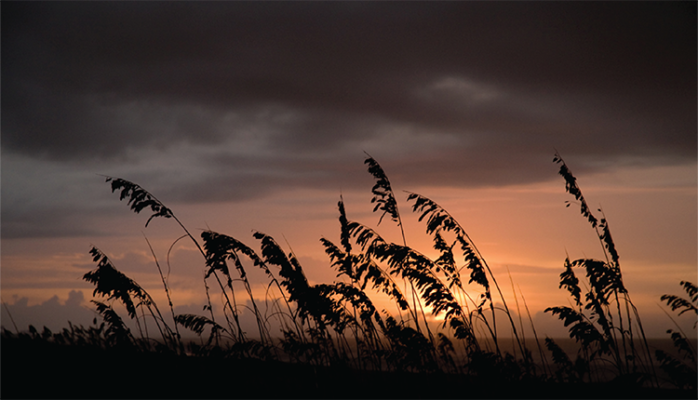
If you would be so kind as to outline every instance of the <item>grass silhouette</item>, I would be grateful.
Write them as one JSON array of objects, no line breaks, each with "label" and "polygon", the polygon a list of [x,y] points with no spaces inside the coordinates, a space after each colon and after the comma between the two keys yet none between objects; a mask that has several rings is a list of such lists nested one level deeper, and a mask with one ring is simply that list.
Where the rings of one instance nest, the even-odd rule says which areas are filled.
[{"label": "grass silhouette", "polygon": [[[348,217],[342,196],[338,203],[340,238],[339,246],[324,237],[320,240],[340,281],[329,284],[310,284],[294,251],[286,252],[273,237],[255,231],[256,249],[233,237],[207,229],[197,240],[168,207],[139,185],[119,178],[105,177],[134,212],[151,211],[146,226],[155,218],[173,218],[188,237],[201,253],[208,315],[175,314],[169,287],[153,251],[173,318],[165,319],[147,290],[118,270],[103,252],[94,246],[90,252],[97,267],[82,278],[95,285],[92,301],[104,321],[89,328],[72,326],[54,334],[47,329],[40,333],[31,325],[28,333],[2,332],[4,344],[13,343],[12,357],[29,354],[42,359],[62,359],[66,348],[85,350],[73,362],[98,363],[110,357],[117,363],[152,363],[144,380],[160,379],[169,382],[147,397],[218,397],[226,390],[252,397],[433,397],[436,392],[447,398],[468,393],[483,397],[596,397],[608,390],[623,390],[613,397],[687,397],[696,393],[696,352],[684,332],[667,331],[680,354],[680,359],[660,350],[651,355],[638,312],[623,282],[618,256],[605,215],[598,219],[588,206],[573,175],[558,153],[554,159],[570,193],[599,238],[605,260],[566,258],[559,287],[569,292],[574,307],[557,306],[545,309],[559,318],[579,347],[574,359],[549,337],[541,345],[524,301],[540,358],[535,360],[523,335],[524,326],[517,298],[518,328],[496,278],[482,254],[459,222],[436,202],[419,194],[408,192],[406,200],[432,240],[439,257],[433,259],[407,245],[398,203],[387,175],[378,162],[367,153],[368,172],[375,178],[372,203],[381,223],[386,215],[401,229],[402,243],[389,243],[375,230]],[[250,384],[246,393],[214,384],[215,394],[183,390],[177,379],[212,382],[230,370]],[[680,315],[697,312],[698,289],[691,282],[680,283],[689,298],[666,294],[660,299]],[[254,298],[247,272],[250,268],[260,268],[267,276],[265,299]],[[503,350],[495,310],[503,313],[514,337],[514,355]],[[221,294],[224,322],[215,320],[208,281],[214,279]],[[257,337],[250,337],[241,326],[241,313],[250,312],[256,321]],[[114,308],[114,303],[120,303],[139,332],[134,335]],[[79,394],[100,389],[99,376],[91,376]],[[670,392],[658,377],[654,360],[676,389]],[[345,386],[354,379],[364,384],[338,394],[331,384]],[[278,371],[276,390],[270,388],[264,370]],[[396,310],[377,309],[375,299],[388,298]],[[361,392],[371,382],[393,388],[370,392]],[[155,322],[160,339],[150,338],[148,320]],[[199,336],[199,341],[183,340],[180,328]],[[134,397],[138,392],[121,391],[110,394],[117,397]],[[20,392],[11,384],[4,387],[3,394],[16,395]],[[462,387],[463,392],[438,392],[443,387]],[[430,324],[427,312],[443,321],[440,325]],[[133,375],[119,369],[119,378],[133,379]],[[406,385],[411,391],[399,391],[395,385]]]},{"label": "grass silhouette", "polygon": [[[574,177],[560,155],[556,154],[553,162],[560,164],[559,174],[565,179],[567,191],[574,196],[580,205],[580,212],[588,220],[598,237],[606,260],[580,259],[570,262],[569,257],[565,260],[565,270],[560,276],[560,287],[569,291],[577,307],[551,307],[544,310],[557,316],[569,330],[570,337],[581,344],[576,372],[586,369],[581,375],[591,380],[598,379],[607,379],[601,367],[591,368],[591,364],[598,358],[609,361],[613,366],[616,379],[652,379],[657,385],[657,379],[653,366],[653,362],[638,312],[631,300],[628,292],[623,283],[619,260],[606,218],[597,219],[590,210]],[[574,272],[575,267],[581,269],[586,273],[585,294],[580,287],[579,281]],[[640,332],[643,348],[636,348],[635,334],[636,330]],[[551,339],[546,343],[552,352],[555,347]],[[564,360],[558,360],[563,362],[562,368],[569,370],[569,364]]]}]

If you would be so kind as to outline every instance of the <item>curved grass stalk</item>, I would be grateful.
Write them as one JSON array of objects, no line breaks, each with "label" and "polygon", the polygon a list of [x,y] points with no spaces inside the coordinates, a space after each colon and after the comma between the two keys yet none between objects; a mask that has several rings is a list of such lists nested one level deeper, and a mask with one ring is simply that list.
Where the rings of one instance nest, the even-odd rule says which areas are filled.
[{"label": "curved grass stalk", "polygon": [[475,282],[483,286],[486,291],[485,295],[490,304],[495,345],[499,354],[501,354],[498,345],[496,320],[493,300],[490,291],[489,282],[483,270],[487,271],[499,295],[520,349],[523,355],[525,345],[521,342],[505,298],[491,269],[479,250],[465,230],[451,214],[434,201],[424,196],[408,191],[408,201],[414,200],[413,211],[421,213],[419,222],[428,216],[427,223],[427,234],[437,234],[440,230],[453,232],[461,246],[465,259],[467,267],[472,270],[470,282]]},{"label": "curved grass stalk", "polygon": [[526,302],[525,297],[524,297],[520,287],[519,288],[519,294],[521,295],[530,323],[533,333],[539,352],[545,373],[550,374],[550,369],[547,362],[546,357],[545,357],[537,334],[533,320]]},{"label": "curved grass stalk", "polygon": [[[268,340],[271,344],[271,338],[263,323],[259,309],[254,298],[248,278],[236,249],[239,249],[243,247],[242,243],[228,236],[219,234],[211,231],[204,231],[202,235],[206,252],[206,263],[208,267],[214,270],[220,270],[229,277],[228,287],[232,287],[232,285],[226,260],[232,260],[240,276],[240,280],[244,285],[253,307],[251,310],[255,316],[262,343]],[[255,256],[251,249],[247,248],[243,251],[249,256]]]},{"label": "curved grass stalk", "polygon": [[[262,269],[270,279],[266,292],[267,297],[272,284],[276,286],[289,311],[289,315],[293,319],[294,325],[300,338],[305,342],[305,337],[297,322],[293,311],[290,305],[289,300],[281,287],[279,282],[266,264],[252,249],[236,239],[226,235],[224,235],[209,231],[209,233],[215,237],[221,238],[226,241],[225,246],[229,246],[231,251],[240,252],[252,260],[254,265]],[[205,233],[201,233],[203,238]],[[271,336],[268,337],[271,341]]]},{"label": "curved grass stalk", "polygon": [[[618,316],[623,350],[626,355],[628,341],[632,352],[633,371],[636,367],[634,361],[638,358],[633,341],[632,319],[630,311],[631,307],[637,322],[650,366],[651,373],[654,378],[655,385],[658,385],[656,374],[648,343],[636,308],[632,302],[623,284],[619,261],[619,256],[612,238],[606,217],[602,209],[597,210],[603,214],[600,220],[593,215],[573,175],[557,151],[552,162],[560,164],[559,174],[565,179],[567,192],[573,195],[580,205],[580,212],[588,220],[595,232],[601,245],[606,262],[594,262],[602,266],[593,270],[587,269],[587,273],[590,280],[591,287],[586,297],[592,302],[590,306],[598,312],[600,323],[613,324],[613,316],[609,309],[604,313],[599,304],[608,305],[608,297],[612,294],[616,304],[616,309]],[[610,330],[604,327],[605,334],[614,349],[619,371],[630,372],[631,368],[627,361],[627,357],[620,358],[615,329]],[[625,319],[621,308],[621,295],[625,304]],[[628,330],[623,328],[627,322]],[[566,202],[568,208],[571,202]]]},{"label": "curved grass stalk", "polygon": [[[183,349],[181,341],[181,336],[178,329],[177,324],[175,317],[174,309],[170,294],[169,287],[162,272],[162,270],[150,242],[144,234],[144,237],[148,245],[161,278],[168,301],[174,323],[175,333],[176,333],[175,340],[175,344],[180,351],[184,350]],[[169,252],[168,250],[167,262],[169,268]],[[174,242],[172,246],[180,239],[184,237],[184,235]],[[172,248],[170,246],[170,251]]]},{"label": "curved grass stalk", "polygon": [[[93,261],[99,263],[96,270],[86,273],[83,277],[83,279],[95,285],[93,294],[99,294],[110,299],[118,299],[126,308],[129,317],[135,320],[141,336],[143,335],[140,323],[136,313],[136,308],[144,305],[148,308],[156,323],[156,324],[166,344],[170,336],[174,342],[174,335],[172,331],[164,320],[155,302],[148,292],[132,280],[115,268],[107,256],[100,250],[93,246],[90,252],[93,257]],[[167,331],[167,335],[162,330],[158,321],[158,316],[160,321],[163,323]],[[139,304],[134,304],[131,296],[139,299]],[[158,315],[156,317],[153,306]]]},{"label": "curved grass stalk", "polygon": [[375,251],[380,246],[387,246],[385,240],[376,232],[372,229],[358,222],[348,222],[348,230],[350,234],[361,247],[369,261],[364,264],[368,271],[362,289],[366,281],[371,277],[374,281],[374,288],[377,282],[384,285],[384,292],[392,297],[397,301],[400,308],[409,312],[414,321],[418,319],[415,308],[410,307],[404,296],[397,285],[388,274],[383,271],[378,265],[372,262],[372,258],[377,258]]},{"label": "curved grass stalk", "polygon": [[447,323],[455,330],[456,336],[469,339],[477,349],[477,341],[460,305],[454,298],[452,293],[434,272],[434,262],[422,254],[408,247],[394,244],[384,244],[375,248],[375,255],[380,259],[388,262],[388,264],[394,271],[410,281],[420,291],[426,306],[432,306],[434,316],[445,311],[444,327]]},{"label": "curved grass stalk", "polygon": [[[372,189],[373,197],[370,203],[375,203],[374,212],[380,209],[383,213],[380,218],[378,224],[379,225],[385,215],[389,214],[392,220],[399,226],[404,246],[407,246],[406,241],[403,224],[400,215],[396,199],[389,180],[383,169],[375,159],[366,152],[363,152],[369,157],[363,162],[368,165],[368,170],[374,177],[377,180]],[[416,311],[418,305],[423,318],[426,329],[432,342],[435,343],[435,339],[429,327],[421,300],[416,294],[412,282],[410,283],[413,305]],[[417,330],[420,331],[418,318],[414,317]]]},{"label": "curved grass stalk", "polygon": [[[172,218],[182,228],[186,235],[190,238],[204,258],[206,258],[206,254],[198,242],[191,234],[184,224],[180,221],[172,211],[153,195],[144,189],[139,185],[126,180],[102,175],[106,178],[106,183],[111,181],[112,191],[121,190],[120,197],[120,201],[128,197],[128,204],[134,212],[139,213],[148,207],[153,213],[146,222],[146,227],[152,219],[157,217]],[[244,337],[235,311],[225,288],[218,275],[214,269],[213,274],[222,291],[226,301],[224,302],[228,307],[236,322],[239,338],[244,341]],[[209,297],[208,299],[208,307],[210,311],[212,320],[215,321]],[[225,313],[229,326],[232,326]],[[230,286],[231,291],[234,289]]]}]

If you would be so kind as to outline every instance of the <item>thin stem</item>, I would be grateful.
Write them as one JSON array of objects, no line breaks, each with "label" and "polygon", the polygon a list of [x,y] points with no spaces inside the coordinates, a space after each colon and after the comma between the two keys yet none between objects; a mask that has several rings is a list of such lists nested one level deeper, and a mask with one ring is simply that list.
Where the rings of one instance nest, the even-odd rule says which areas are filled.
[{"label": "thin stem", "polygon": [[[170,294],[169,288],[166,281],[161,268],[158,261],[151,244],[145,234],[143,234],[146,241],[148,245],[163,283],[164,289],[166,293],[174,324],[176,335],[175,342],[180,350],[182,350],[181,338],[180,334],[178,330],[178,325],[175,316],[174,309]],[[182,236],[173,243],[172,246],[179,240],[186,236]],[[169,250],[168,252],[168,266],[169,264]]]},{"label": "thin stem", "polygon": [[19,331],[17,327],[10,311],[7,305],[3,299],[2,304],[6,310],[15,329],[15,331],[18,335],[19,333]]},{"label": "thin stem", "polygon": [[521,295],[531,326],[534,335],[541,359],[542,363],[543,363],[544,373],[549,373],[550,371],[547,361],[539,341],[535,327],[528,307],[524,296],[519,286],[519,294]]}]

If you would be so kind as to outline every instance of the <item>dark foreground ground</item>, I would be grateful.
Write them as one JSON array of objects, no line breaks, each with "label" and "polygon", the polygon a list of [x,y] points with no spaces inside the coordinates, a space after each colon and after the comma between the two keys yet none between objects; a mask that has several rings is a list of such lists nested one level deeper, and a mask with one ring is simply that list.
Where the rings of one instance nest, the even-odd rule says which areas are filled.
[{"label": "dark foreground ground", "polygon": [[695,391],[641,388],[629,384],[613,383],[588,385],[559,384],[535,382],[508,382],[506,377],[475,377],[441,374],[385,373],[358,371],[345,368],[320,368],[302,365],[252,360],[232,360],[213,357],[207,358],[181,357],[153,353],[135,355],[126,351],[97,350],[93,348],[60,346],[49,343],[3,338],[1,345],[2,367],[0,395],[3,399],[18,398],[308,398],[561,398],[697,398]]}]

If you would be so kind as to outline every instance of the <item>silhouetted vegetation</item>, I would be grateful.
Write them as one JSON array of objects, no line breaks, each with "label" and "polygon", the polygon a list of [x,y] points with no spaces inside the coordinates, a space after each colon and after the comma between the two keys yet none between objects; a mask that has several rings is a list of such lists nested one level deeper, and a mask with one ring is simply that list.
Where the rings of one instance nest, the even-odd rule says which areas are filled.
[{"label": "silhouetted vegetation", "polygon": [[[173,318],[164,318],[150,293],[117,269],[104,253],[94,246],[90,252],[97,267],[82,278],[95,285],[92,301],[104,321],[89,328],[72,326],[58,333],[36,331],[32,326],[27,334],[3,331],[3,341],[27,347],[27,343],[42,342],[44,354],[57,354],[54,345],[97,349],[99,356],[86,356],[82,361],[100,363],[99,358],[118,350],[120,362],[150,360],[153,354],[168,359],[157,376],[170,382],[181,374],[173,366],[204,368],[218,378],[224,361],[237,360],[236,374],[261,389],[245,393],[247,397],[376,397],[455,397],[468,393],[481,397],[598,397],[595,390],[620,389],[622,393],[601,392],[614,397],[685,396],[696,389],[696,351],[684,332],[668,331],[682,358],[676,358],[658,349],[652,357],[638,312],[623,283],[618,254],[605,215],[598,219],[589,208],[574,177],[560,156],[554,156],[567,187],[599,238],[606,259],[566,259],[559,286],[569,292],[574,307],[559,306],[545,309],[560,319],[580,348],[572,359],[552,338],[524,340],[522,319],[517,326],[493,271],[461,224],[439,204],[422,195],[408,192],[406,200],[431,238],[438,257],[432,258],[407,245],[397,199],[385,171],[372,156],[366,159],[369,173],[375,178],[372,203],[381,223],[386,215],[401,231],[402,243],[387,242],[376,230],[349,218],[342,197],[338,203],[340,241],[337,245],[325,237],[320,239],[339,281],[329,284],[310,284],[295,253],[283,249],[272,237],[258,231],[253,234],[259,251],[228,235],[206,230],[196,239],[168,207],[139,185],[122,179],[105,177],[135,213],[152,211],[145,226],[158,217],[174,219],[202,255],[207,315],[175,314],[168,284],[153,252]],[[331,383],[341,384],[340,375],[365,382],[409,383],[413,390],[367,393],[354,390],[333,393]],[[667,294],[660,299],[680,315],[697,311],[698,288],[689,282],[681,283],[689,299]],[[255,298],[247,270],[258,267],[267,275],[265,299]],[[202,397],[220,397],[222,392],[165,391],[149,396]],[[220,293],[223,320],[216,320],[208,282],[213,278]],[[513,334],[514,354],[501,350],[502,326]],[[257,326],[253,337],[240,324],[243,313],[252,313]],[[679,391],[658,391],[667,385],[657,377],[655,361]],[[270,380],[285,384],[288,391],[260,388],[270,384],[251,373],[267,374]],[[125,308],[127,318],[134,321],[138,331],[135,335],[114,308],[116,302]],[[377,309],[376,299],[390,299],[395,310]],[[438,385],[455,385],[463,388],[438,395]],[[194,333],[200,340],[183,340],[180,328]],[[203,374],[194,371],[180,378],[195,381]],[[424,392],[412,374],[425,385],[432,385],[431,392]],[[148,321],[154,322],[158,335],[151,337]],[[268,375],[264,368],[279,372],[284,377]],[[538,357],[528,348],[534,342]],[[125,395],[142,397],[136,392]]]},{"label": "silhouetted vegetation", "polygon": [[[659,360],[661,369],[666,372],[673,384],[681,388],[696,390],[696,379],[697,375],[696,362],[696,349],[694,345],[687,337],[677,323],[678,332],[668,328],[667,332],[670,336],[673,343],[679,354],[679,359],[661,350],[656,350],[656,358]],[[694,283],[683,281],[680,283],[688,297],[684,298],[674,295],[665,294],[661,296],[661,300],[666,302],[673,312],[678,310],[679,316],[685,313],[698,315],[698,309],[696,306],[698,302],[698,288]],[[694,320],[693,329],[697,328],[698,320]]]},{"label": "silhouetted vegetation", "polygon": [[[560,276],[560,287],[569,291],[576,307],[551,307],[544,310],[557,316],[569,330],[570,337],[575,339],[581,346],[577,356],[575,368],[571,368],[570,362],[559,356],[555,360],[557,365],[567,373],[574,370],[576,379],[599,380],[607,380],[609,376],[636,381],[651,379],[657,384],[653,366],[653,362],[639,315],[623,283],[618,254],[615,247],[605,215],[600,219],[594,216],[584,198],[575,178],[558,153],[553,161],[560,164],[559,174],[565,179],[567,191],[574,196],[580,205],[581,214],[588,220],[598,237],[606,260],[578,259],[570,262],[569,258],[565,260],[565,270]],[[579,280],[575,274],[575,269],[584,270],[586,280],[583,291]],[[556,352],[554,342],[550,339],[545,342],[551,351]],[[642,340],[642,347],[638,348],[636,340],[637,332]],[[612,371],[608,371],[603,365],[612,365]]]}]

